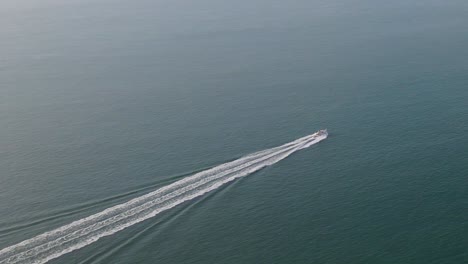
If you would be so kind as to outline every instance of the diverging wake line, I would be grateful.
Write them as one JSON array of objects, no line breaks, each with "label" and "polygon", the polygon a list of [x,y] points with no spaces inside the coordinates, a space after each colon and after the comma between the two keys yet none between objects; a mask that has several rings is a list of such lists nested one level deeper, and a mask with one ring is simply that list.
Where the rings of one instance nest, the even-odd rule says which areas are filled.
[{"label": "diverging wake line", "polygon": [[105,236],[108,236],[174,207],[184,202],[200,196],[238,178],[246,176],[267,166],[274,164],[295,152],[315,144],[327,138],[327,130],[322,130],[309,136],[303,137],[286,144],[254,153],[184,178],[180,180],[142,196],[133,199],[125,203],[113,206],[93,215],[76,221],[19,243],[0,250],[0,264],[29,263],[40,264],[86,246]]}]

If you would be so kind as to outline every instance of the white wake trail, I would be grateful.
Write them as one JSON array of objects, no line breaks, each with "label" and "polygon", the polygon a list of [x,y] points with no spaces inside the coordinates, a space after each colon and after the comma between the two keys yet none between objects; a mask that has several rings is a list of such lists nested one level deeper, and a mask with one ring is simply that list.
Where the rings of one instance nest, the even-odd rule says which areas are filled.
[{"label": "white wake trail", "polygon": [[121,230],[152,217],[184,202],[193,199],[218,188],[223,185],[238,178],[246,176],[262,168],[273,164],[285,158],[298,150],[308,147],[324,139],[328,136],[315,133],[280,146],[251,154],[230,162],[225,163],[182,179],[145,195],[133,199],[127,202],[106,209],[101,212],[79,220],[11,246],[0,251],[0,264],[29,263],[43,263],[90,244],[105,236],[111,235]]}]

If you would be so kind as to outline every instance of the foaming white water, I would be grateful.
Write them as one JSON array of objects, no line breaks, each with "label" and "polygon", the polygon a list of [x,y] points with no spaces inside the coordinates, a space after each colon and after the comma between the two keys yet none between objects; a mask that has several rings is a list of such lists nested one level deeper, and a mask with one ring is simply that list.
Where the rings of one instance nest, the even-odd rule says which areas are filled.
[{"label": "foaming white water", "polygon": [[75,221],[69,224],[0,250],[0,264],[27,263],[43,263],[90,244],[105,236],[111,235],[121,230],[159,214],[184,202],[193,199],[218,188],[223,185],[238,178],[246,176],[262,168],[273,164],[287,157],[298,150],[306,148],[325,139],[327,135],[320,135],[316,133],[280,146],[257,152],[184,178],[150,193],[133,199],[127,202],[111,207],[91,216]]}]

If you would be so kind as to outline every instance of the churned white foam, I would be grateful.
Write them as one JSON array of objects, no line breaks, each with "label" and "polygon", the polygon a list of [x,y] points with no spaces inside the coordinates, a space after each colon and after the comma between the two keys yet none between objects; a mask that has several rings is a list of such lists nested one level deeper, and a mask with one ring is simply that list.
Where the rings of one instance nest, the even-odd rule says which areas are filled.
[{"label": "churned white foam", "polygon": [[238,178],[246,176],[265,167],[273,164],[287,157],[298,150],[309,147],[325,139],[327,135],[315,133],[280,146],[250,154],[233,161],[225,163],[187,177],[147,194],[133,199],[125,203],[113,206],[93,215],[76,221],[19,243],[0,250],[0,264],[27,263],[43,263],[88,245],[103,237],[108,236],[135,224],[155,216],[184,202],[200,196]]}]

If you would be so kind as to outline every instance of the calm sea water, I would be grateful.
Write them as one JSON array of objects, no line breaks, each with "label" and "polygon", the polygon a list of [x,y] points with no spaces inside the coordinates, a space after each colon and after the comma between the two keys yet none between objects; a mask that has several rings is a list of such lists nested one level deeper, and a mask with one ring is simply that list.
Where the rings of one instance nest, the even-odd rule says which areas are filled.
[{"label": "calm sea water", "polygon": [[9,246],[144,194],[194,173],[235,159],[249,153],[286,143],[325,127],[331,132],[329,138],[278,163],[78,250],[51,261],[55,263],[462,263],[468,262],[468,33],[468,2],[462,0],[332,1],[244,1],[54,0],[5,0],[0,5],[0,248]]}]

